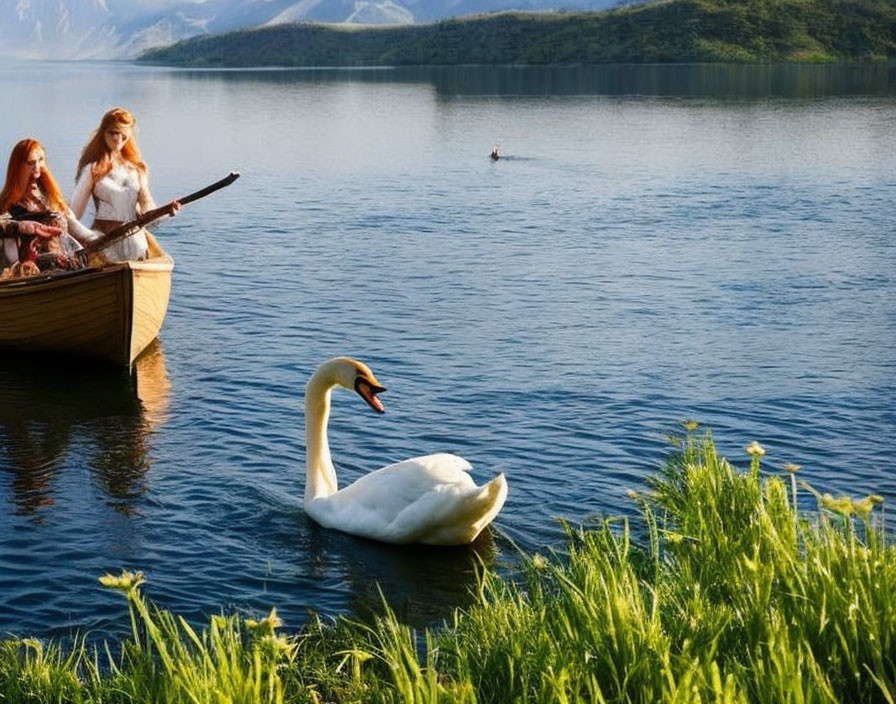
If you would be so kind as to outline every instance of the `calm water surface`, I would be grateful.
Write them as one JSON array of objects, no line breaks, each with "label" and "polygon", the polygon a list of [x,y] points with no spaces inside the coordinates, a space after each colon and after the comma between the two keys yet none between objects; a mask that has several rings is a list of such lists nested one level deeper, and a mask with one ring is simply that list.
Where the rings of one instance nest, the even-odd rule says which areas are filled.
[{"label": "calm water surface", "polygon": [[[568,70],[183,71],[112,64],[5,64],[0,75],[17,108],[0,111],[0,147],[31,134],[44,142],[55,176],[70,190],[78,151],[105,108],[121,104],[135,111],[157,201],[177,197],[238,169],[243,177],[230,188],[189,207],[156,232],[177,261],[171,305],[161,337],[130,375],[53,360],[0,359],[0,634],[61,635],[76,627],[106,634],[125,627],[121,599],[100,589],[95,578],[108,570],[143,569],[151,598],[194,619],[220,610],[265,611],[275,605],[294,628],[312,611],[354,613],[377,601],[377,583],[397,610],[413,623],[435,623],[466,600],[478,555],[498,565],[512,557],[511,540],[530,550],[563,544],[558,517],[575,521],[632,511],[625,490],[640,487],[667,455],[666,437],[692,417],[711,427],[724,454],[746,466],[745,444],[757,439],[767,448],[766,471],[798,462],[802,477],[824,491],[896,495],[893,477],[896,370],[896,77],[889,67],[622,67]],[[319,529],[304,516],[302,404],[305,381],[319,362],[338,353],[358,356],[389,386],[382,418],[348,392],[335,396],[329,436],[342,482],[391,461],[438,450],[458,452],[473,461],[477,481],[505,470],[511,493],[494,531],[471,549],[393,548]],[[493,164],[486,156],[496,141],[506,157]]]}]

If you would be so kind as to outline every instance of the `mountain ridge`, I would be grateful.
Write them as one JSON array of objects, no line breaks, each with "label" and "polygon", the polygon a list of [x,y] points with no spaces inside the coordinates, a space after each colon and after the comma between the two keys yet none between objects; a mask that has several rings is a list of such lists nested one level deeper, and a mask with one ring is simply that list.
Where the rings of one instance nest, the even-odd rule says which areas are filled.
[{"label": "mountain ridge", "polygon": [[575,9],[604,9],[619,0],[509,0],[205,0],[201,2],[186,0],[0,0],[0,57],[27,59],[131,59],[150,49],[175,43],[192,37],[296,21],[373,25],[406,25],[437,20],[459,15],[515,9],[551,11],[559,7]]},{"label": "mountain ridge", "polygon": [[341,27],[307,24],[282,25],[190,40],[140,56],[143,61],[196,67],[446,65],[471,64],[568,64],[678,62],[875,61],[896,59],[896,7],[888,0],[657,0],[646,4],[592,13],[545,14],[505,13],[447,20],[427,25],[347,30]]}]

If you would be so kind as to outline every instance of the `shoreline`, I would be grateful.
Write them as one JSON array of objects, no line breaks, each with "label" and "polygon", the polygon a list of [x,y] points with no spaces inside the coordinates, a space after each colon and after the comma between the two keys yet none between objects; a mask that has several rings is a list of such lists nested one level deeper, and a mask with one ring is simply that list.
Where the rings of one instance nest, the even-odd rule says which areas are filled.
[{"label": "shoreline", "polygon": [[[635,540],[631,520],[609,518],[584,528],[566,525],[567,548],[546,554],[521,555],[521,572],[512,581],[484,568],[472,607],[457,610],[451,623],[419,633],[402,624],[391,609],[367,622],[316,617],[299,633],[285,634],[275,608],[264,618],[212,615],[206,628],[198,632],[179,617],[148,602],[142,593],[143,575],[137,571],[103,576],[102,584],[125,595],[131,617],[131,638],[107,647],[105,662],[77,639],[71,649],[27,638],[0,640],[0,693],[11,701],[111,701],[205,701],[221,697],[244,701],[541,701],[584,700],[672,702],[687,694],[705,699],[773,701],[824,694],[822,700],[872,702],[896,692],[896,671],[891,649],[896,646],[896,617],[890,607],[896,595],[896,536],[881,517],[881,497],[832,497],[796,480],[800,468],[790,463],[772,472],[763,469],[765,450],[755,441],[746,446],[741,470],[717,453],[712,436],[689,421],[683,435],[668,438],[675,448],[662,471],[647,479],[647,490],[631,492],[646,540]],[[799,507],[814,498],[818,505],[809,510]]]}]

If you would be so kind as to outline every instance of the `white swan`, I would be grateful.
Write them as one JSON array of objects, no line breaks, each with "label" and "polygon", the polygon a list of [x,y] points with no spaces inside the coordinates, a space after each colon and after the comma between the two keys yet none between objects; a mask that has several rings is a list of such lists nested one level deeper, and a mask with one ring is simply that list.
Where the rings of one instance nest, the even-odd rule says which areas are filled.
[{"label": "white swan", "polygon": [[338,357],[321,364],[307,384],[305,400],[306,440],[306,478],[304,505],[307,514],[320,525],[363,537],[396,544],[419,543],[438,545],[460,545],[472,542],[500,511],[508,493],[504,475],[500,474],[483,486],[477,486],[469,475],[470,464],[459,456],[443,453],[413,458],[387,466],[363,476],[351,485],[339,490],[327,438],[327,428],[332,387],[339,386],[355,390],[376,412],[383,413],[385,408],[376,395],[385,391],[365,364],[347,357]]}]

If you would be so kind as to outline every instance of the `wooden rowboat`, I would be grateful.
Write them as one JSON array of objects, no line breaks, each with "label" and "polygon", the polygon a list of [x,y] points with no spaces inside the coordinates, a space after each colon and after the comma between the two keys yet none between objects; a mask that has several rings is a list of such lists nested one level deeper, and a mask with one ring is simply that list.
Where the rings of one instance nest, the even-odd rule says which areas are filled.
[{"label": "wooden rowboat", "polygon": [[149,256],[146,260],[125,262],[67,272],[55,272],[37,276],[0,282],[0,347],[12,350],[62,353],[128,367],[157,336],[164,320],[169,300],[174,261],[148,232]]}]

